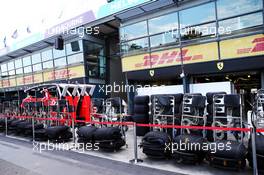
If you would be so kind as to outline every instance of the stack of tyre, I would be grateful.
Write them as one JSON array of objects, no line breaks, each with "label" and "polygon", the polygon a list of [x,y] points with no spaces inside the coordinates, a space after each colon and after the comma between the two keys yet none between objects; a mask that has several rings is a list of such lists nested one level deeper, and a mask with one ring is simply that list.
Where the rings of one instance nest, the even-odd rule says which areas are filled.
[{"label": "stack of tyre", "polygon": [[82,126],[84,127],[80,127],[77,132],[78,136],[78,142],[81,143],[88,143],[97,144],[100,149],[108,151],[116,151],[121,149],[126,143],[124,138],[119,127],[105,127],[99,128],[92,126]]},{"label": "stack of tyre", "polygon": [[[150,113],[149,106],[149,96],[135,96],[134,101],[134,107],[132,119],[135,122],[141,124],[148,124],[149,122],[149,111]],[[150,131],[149,127],[145,127],[137,126],[136,128],[136,132],[137,136],[143,136]]]},{"label": "stack of tyre", "polygon": [[[247,150],[243,143],[238,140],[229,140],[225,139],[227,140],[219,140],[215,142],[211,143],[212,144],[216,145],[216,150],[210,150],[208,154],[208,158],[210,162],[210,165],[215,167],[227,169],[242,169],[245,167],[246,163],[246,158]],[[226,110],[231,111],[233,117],[234,116],[238,117],[241,115],[238,112],[240,108],[240,95],[238,94],[229,94],[224,96],[224,102]]]},{"label": "stack of tyre", "polygon": [[[207,139],[204,138],[200,130],[189,130],[189,132],[185,133],[185,132],[180,135],[176,136],[173,140],[173,151],[172,156],[174,160],[178,163],[189,164],[194,164],[201,163],[204,159],[206,155],[206,151],[203,148],[204,145],[207,144]],[[200,94],[187,94],[184,96],[183,103],[183,116],[187,115],[194,116],[203,116],[205,105],[206,97],[205,97]],[[185,121],[187,122],[183,125],[191,125],[188,118],[183,118],[183,124]],[[202,121],[198,123],[198,126],[203,126],[203,121],[201,120]]]},{"label": "stack of tyre", "polygon": [[168,133],[157,131],[150,131],[152,132],[148,132],[143,138],[142,141],[141,146],[143,149],[143,153],[147,155],[150,158],[160,159],[169,158],[171,154],[171,150],[170,148],[171,142],[171,138]]},{"label": "stack of tyre", "polygon": [[5,118],[0,118],[0,132],[4,131],[5,127]]},{"label": "stack of tyre", "polygon": [[[225,108],[224,104],[221,103],[224,103],[220,101],[216,101],[214,102],[214,97],[223,98],[226,93],[224,92],[210,92],[206,94],[207,100],[207,121],[206,126],[210,126],[209,127],[213,125],[213,120],[214,110],[215,110],[215,114],[218,116],[226,116],[226,115],[225,111],[221,110]],[[214,140],[213,131],[211,130],[207,130],[207,137],[208,141],[213,142]],[[214,108],[214,103],[216,103],[220,105],[218,105],[219,109],[215,109]],[[220,120],[226,124],[226,119],[224,122],[223,120],[225,119],[218,119]]]},{"label": "stack of tyre", "polygon": [[[71,140],[73,136],[71,130],[72,129],[68,126],[64,125],[59,125],[61,126],[51,126],[46,128],[44,132],[43,130],[42,136],[46,135],[48,139],[49,140],[53,142],[66,142]],[[41,135],[40,132],[39,135]]]}]

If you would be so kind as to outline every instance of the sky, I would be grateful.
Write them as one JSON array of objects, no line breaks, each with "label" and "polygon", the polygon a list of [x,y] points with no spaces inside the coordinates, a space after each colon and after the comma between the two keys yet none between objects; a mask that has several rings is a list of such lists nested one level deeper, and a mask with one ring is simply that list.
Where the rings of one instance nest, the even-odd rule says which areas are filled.
[{"label": "sky", "polygon": [[[92,9],[96,12],[100,6],[106,3],[106,0],[0,0],[0,48],[2,48],[3,42],[4,37],[7,36],[7,40],[11,43],[11,39],[9,39],[13,33],[17,28],[18,32],[18,39],[24,38],[36,32],[40,32],[56,24],[58,24],[71,18],[80,15],[80,14]],[[27,27],[31,28],[30,29],[31,33],[27,33]]]}]

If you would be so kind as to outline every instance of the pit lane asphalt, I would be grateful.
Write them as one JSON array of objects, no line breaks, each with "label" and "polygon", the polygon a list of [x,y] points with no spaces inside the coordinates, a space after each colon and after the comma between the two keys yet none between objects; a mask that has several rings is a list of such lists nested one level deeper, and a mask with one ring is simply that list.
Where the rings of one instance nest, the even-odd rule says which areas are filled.
[{"label": "pit lane asphalt", "polygon": [[3,175],[84,175],[141,175],[180,175],[180,174],[172,172],[155,169],[136,165],[97,157],[78,153],[70,151],[45,151],[41,153],[34,151],[32,143],[24,141],[6,137],[0,135],[0,174]]}]

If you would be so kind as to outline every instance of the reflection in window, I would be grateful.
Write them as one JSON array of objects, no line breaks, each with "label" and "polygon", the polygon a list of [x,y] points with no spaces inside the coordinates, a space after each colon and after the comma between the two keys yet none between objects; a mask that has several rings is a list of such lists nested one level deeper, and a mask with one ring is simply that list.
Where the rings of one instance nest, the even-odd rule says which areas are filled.
[{"label": "reflection in window", "polygon": [[8,72],[2,72],[2,77],[7,77],[8,76]]},{"label": "reflection in window", "polygon": [[43,69],[49,69],[53,68],[53,61],[46,61],[48,62],[43,62]]},{"label": "reflection in window", "polygon": [[178,31],[171,31],[173,32],[164,33],[157,35],[151,36],[150,39],[150,43],[151,47],[156,47],[171,43],[178,42],[179,37],[178,36]]},{"label": "reflection in window", "polygon": [[216,20],[215,10],[215,6],[214,3],[210,3],[202,5],[199,6],[184,10],[180,11],[179,16],[180,14],[180,24],[181,28],[183,28],[187,26],[190,26],[198,24],[207,22]]},{"label": "reflection in window", "polygon": [[10,72],[9,70],[9,76],[14,76],[15,74],[15,70],[11,70]]},{"label": "reflection in window", "polygon": [[52,55],[52,50],[45,50],[47,51],[43,51],[41,54],[42,58],[42,62],[43,61],[51,60],[53,58]]},{"label": "reflection in window", "polygon": [[131,51],[142,50],[149,47],[148,42],[148,38],[144,38],[140,39],[127,42],[122,44],[122,48],[123,52],[127,52]]},{"label": "reflection in window", "polygon": [[137,38],[144,36],[148,35],[147,34],[147,25],[146,21],[143,21],[141,22],[127,26],[123,27],[120,32],[121,32],[120,37],[121,35],[121,40],[124,41],[125,41]]},{"label": "reflection in window", "polygon": [[219,33],[222,34],[231,34],[234,32],[239,30],[248,28],[261,25],[263,24],[263,19],[261,11],[260,13],[257,13],[243,16],[226,20],[222,21],[219,22]]},{"label": "reflection in window", "polygon": [[69,64],[82,63],[84,59],[83,58],[83,53],[78,53],[80,54],[75,54],[67,57],[68,63]]},{"label": "reflection in window", "polygon": [[21,68],[22,66],[22,59],[18,59],[16,60],[15,61],[15,67],[17,68]]},{"label": "reflection in window", "polygon": [[230,3],[230,0],[218,0],[217,3],[217,7],[218,17],[219,19],[229,17],[238,15],[251,12],[262,9],[263,5],[262,6],[263,0],[236,0],[231,2],[233,3]]},{"label": "reflection in window", "polygon": [[24,67],[24,73],[26,74],[27,73],[31,73],[32,71],[32,67],[30,66],[26,66],[28,67]]},{"label": "reflection in window", "polygon": [[27,57],[25,57],[21,60],[23,60],[23,66],[27,66],[31,65],[31,57],[29,56]]},{"label": "reflection in window", "polygon": [[67,55],[69,55],[81,52],[82,51],[83,51],[82,45],[82,41],[80,39],[79,41],[75,41],[71,42],[66,45],[66,51]]},{"label": "reflection in window", "polygon": [[16,69],[16,73],[17,75],[22,74],[23,74],[23,68],[18,68],[20,69]]},{"label": "reflection in window", "polygon": [[58,59],[54,60],[54,63],[55,67],[67,66],[65,65],[67,65],[66,61],[66,57],[65,57]]},{"label": "reflection in window", "polygon": [[34,73],[36,71],[41,71],[42,69],[41,63],[33,65],[33,69]]},{"label": "reflection in window", "polygon": [[14,68],[14,61],[10,61],[12,62],[8,62],[8,70],[13,70]]},{"label": "reflection in window", "polygon": [[53,54],[54,58],[64,57],[66,55],[65,50],[66,49],[62,50],[53,49]]},{"label": "reflection in window", "polygon": [[7,70],[7,64],[2,64],[1,66],[1,70],[2,72],[6,72]]},{"label": "reflection in window", "polygon": [[41,57],[40,53],[38,53],[33,55],[32,56],[32,64],[40,63],[41,61]]},{"label": "reflection in window", "polygon": [[177,30],[178,28],[178,13],[174,13],[170,14],[155,18],[149,20],[149,34],[154,34],[164,32]]},{"label": "reflection in window", "polygon": [[181,39],[184,40],[189,40],[193,39],[202,38],[215,37],[216,35],[216,24],[214,23],[209,23],[211,24],[207,24],[193,27],[189,27],[182,29],[181,30]]},{"label": "reflection in window", "polygon": [[104,56],[105,54],[104,46],[101,44],[88,41],[84,41],[84,51],[86,54],[93,55],[100,55]]}]

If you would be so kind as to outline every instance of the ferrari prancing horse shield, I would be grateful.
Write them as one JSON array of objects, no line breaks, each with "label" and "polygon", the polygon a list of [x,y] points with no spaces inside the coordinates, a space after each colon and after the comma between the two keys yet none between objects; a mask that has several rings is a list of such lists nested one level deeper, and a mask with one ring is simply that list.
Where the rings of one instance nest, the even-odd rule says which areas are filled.
[{"label": "ferrari prancing horse shield", "polygon": [[217,65],[218,70],[222,70],[224,67],[224,63],[222,62],[218,62]]},{"label": "ferrari prancing horse shield", "polygon": [[153,77],[155,73],[155,71],[154,70],[150,70],[149,73],[151,77]]}]

